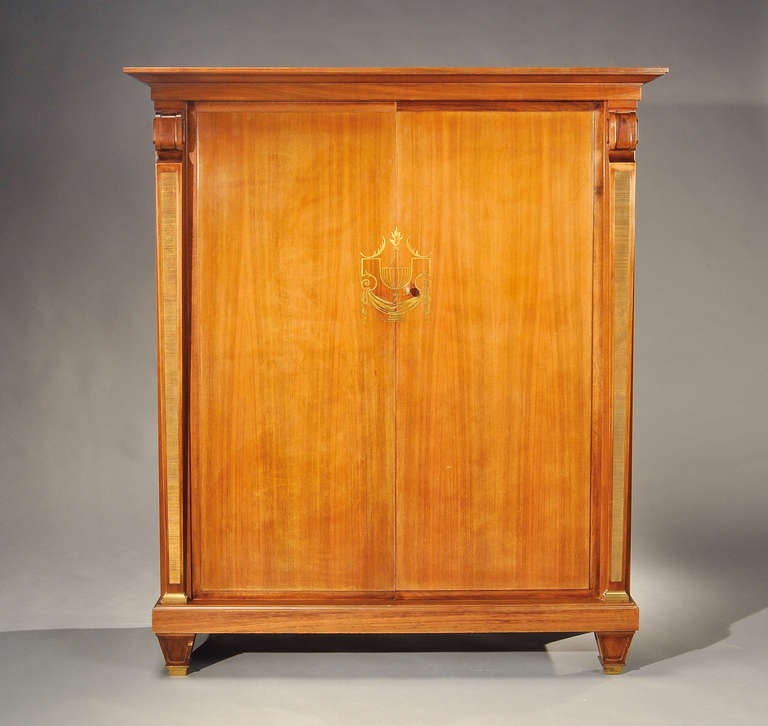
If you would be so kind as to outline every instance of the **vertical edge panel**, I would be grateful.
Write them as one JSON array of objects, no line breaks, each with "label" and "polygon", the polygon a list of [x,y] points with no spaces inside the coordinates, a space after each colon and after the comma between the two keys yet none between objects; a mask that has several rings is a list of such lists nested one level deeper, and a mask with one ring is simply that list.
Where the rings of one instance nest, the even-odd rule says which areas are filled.
[{"label": "vertical edge panel", "polygon": [[181,585],[183,581],[182,492],[183,479],[182,432],[183,373],[182,344],[182,163],[160,163],[156,165],[158,311],[158,329],[161,499],[165,501],[165,511],[160,512],[165,535],[166,555],[164,585]]},{"label": "vertical edge panel", "polygon": [[612,201],[613,287],[613,364],[612,387],[613,404],[611,518],[610,571],[611,590],[617,589],[613,583],[621,585],[621,589],[626,590],[627,525],[629,504],[630,462],[632,368],[631,364],[632,346],[635,179],[635,165],[631,163],[615,163],[610,166]]}]

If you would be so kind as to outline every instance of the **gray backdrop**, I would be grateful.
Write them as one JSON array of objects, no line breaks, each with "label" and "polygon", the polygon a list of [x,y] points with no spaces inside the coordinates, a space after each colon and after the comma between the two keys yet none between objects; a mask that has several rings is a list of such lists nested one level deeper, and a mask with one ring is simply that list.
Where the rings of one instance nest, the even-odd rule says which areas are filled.
[{"label": "gray backdrop", "polygon": [[637,242],[635,485],[633,591],[644,613],[658,613],[667,626],[646,634],[646,649],[657,658],[722,639],[731,623],[768,606],[766,514],[768,510],[765,284],[768,275],[765,205],[768,4],[763,2],[575,1],[475,2],[326,1],[233,2],[209,3],[3,2],[0,20],[1,78],[0,185],[0,630],[147,625],[158,587],[152,112],[147,88],[120,73],[122,65],[669,65],[672,74],[647,86],[640,112]]}]

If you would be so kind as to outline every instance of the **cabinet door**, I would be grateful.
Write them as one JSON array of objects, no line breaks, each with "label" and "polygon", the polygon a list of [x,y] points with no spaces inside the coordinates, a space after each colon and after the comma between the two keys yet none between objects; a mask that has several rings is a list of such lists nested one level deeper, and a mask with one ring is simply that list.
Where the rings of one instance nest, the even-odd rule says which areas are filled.
[{"label": "cabinet door", "polygon": [[398,224],[419,250],[432,256],[431,317],[413,314],[399,324],[397,347],[397,588],[401,590],[515,590],[586,589],[590,581],[590,440],[592,320],[593,207],[595,137],[592,111],[410,111],[398,112]]},{"label": "cabinet door", "polygon": [[193,530],[193,585],[195,595],[235,595],[295,591],[392,591],[394,579],[394,329],[381,318],[362,319],[359,292],[360,252],[377,243],[394,215],[394,110],[390,108],[328,110],[282,106],[275,110],[233,104],[207,107],[195,113],[195,186],[191,331],[191,519]]}]

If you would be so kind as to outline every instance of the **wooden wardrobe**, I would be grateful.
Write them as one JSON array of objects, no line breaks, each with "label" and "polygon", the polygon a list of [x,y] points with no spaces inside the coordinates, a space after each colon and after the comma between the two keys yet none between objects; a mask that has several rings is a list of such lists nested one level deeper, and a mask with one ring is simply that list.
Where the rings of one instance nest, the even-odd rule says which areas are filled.
[{"label": "wooden wardrobe", "polygon": [[153,625],[172,676],[186,674],[196,633],[372,633],[594,631],[605,672],[620,672],[638,622],[638,608],[629,595],[630,470],[636,111],[642,85],[667,71],[660,68],[475,69],[125,68],[152,88],[156,161],[161,553],[161,596],[153,611]]}]

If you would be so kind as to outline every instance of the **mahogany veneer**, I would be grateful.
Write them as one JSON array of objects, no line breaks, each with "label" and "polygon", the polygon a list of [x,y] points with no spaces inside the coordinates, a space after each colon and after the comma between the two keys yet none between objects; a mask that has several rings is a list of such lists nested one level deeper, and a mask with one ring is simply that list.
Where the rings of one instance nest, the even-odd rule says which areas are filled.
[{"label": "mahogany veneer", "polygon": [[155,108],[157,215],[161,554],[161,597],[153,612],[153,625],[172,675],[186,674],[196,633],[273,632],[307,633],[595,631],[604,671],[620,672],[639,621],[629,590],[633,258],[636,109],[642,85],[667,71],[661,68],[501,69],[125,68],[151,87]]}]

